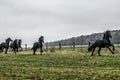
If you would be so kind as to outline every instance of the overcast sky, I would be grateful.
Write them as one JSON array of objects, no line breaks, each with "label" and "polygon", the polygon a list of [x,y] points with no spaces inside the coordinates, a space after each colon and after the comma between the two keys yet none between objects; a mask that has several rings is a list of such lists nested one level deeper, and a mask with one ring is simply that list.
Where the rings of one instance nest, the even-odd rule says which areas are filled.
[{"label": "overcast sky", "polygon": [[103,32],[106,30],[113,30],[120,29],[120,0],[0,0],[0,42],[3,42],[7,37],[11,37],[13,39],[17,38],[21,38],[23,41],[23,43],[26,43],[31,44],[36,41],[38,40],[39,36],[43,35],[44,37],[45,35],[45,41],[51,41],[63,39],[77,36],[89,34],[94,33]]}]

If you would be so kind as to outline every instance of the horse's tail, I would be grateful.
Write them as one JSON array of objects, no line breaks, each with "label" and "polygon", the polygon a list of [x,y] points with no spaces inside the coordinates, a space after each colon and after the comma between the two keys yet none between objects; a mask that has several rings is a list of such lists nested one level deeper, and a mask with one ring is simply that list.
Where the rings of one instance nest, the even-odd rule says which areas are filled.
[{"label": "horse's tail", "polygon": [[92,45],[88,47],[88,50],[89,52],[92,51],[95,46],[95,44],[92,44]]}]

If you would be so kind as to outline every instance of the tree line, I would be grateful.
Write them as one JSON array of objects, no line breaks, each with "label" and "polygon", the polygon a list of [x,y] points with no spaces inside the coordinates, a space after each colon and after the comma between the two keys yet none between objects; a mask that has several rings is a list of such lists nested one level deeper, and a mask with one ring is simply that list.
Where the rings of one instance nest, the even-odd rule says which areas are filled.
[{"label": "tree line", "polygon": [[[47,44],[49,47],[62,45],[63,46],[72,46],[73,44],[78,45],[88,45],[89,42],[93,43],[98,39],[102,39],[103,35],[104,32],[100,33],[95,33],[88,35],[82,35],[75,37],[74,37],[67,39],[60,40],[51,42],[48,42]],[[112,30],[111,32],[112,36],[111,41],[113,44],[120,44],[120,30]]]}]

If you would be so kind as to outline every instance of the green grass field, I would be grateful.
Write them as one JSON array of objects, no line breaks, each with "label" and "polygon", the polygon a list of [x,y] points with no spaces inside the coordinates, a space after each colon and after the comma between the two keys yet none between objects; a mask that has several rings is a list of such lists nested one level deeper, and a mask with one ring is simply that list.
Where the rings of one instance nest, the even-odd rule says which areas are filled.
[{"label": "green grass field", "polygon": [[120,80],[120,54],[118,53],[117,53],[114,55],[112,54],[108,51],[103,51],[101,52],[102,56],[98,56],[96,53],[94,56],[90,56],[90,53],[86,52],[74,51],[69,51],[63,50],[65,51],[57,51],[53,53],[48,52],[44,52],[43,55],[40,55],[38,51],[36,55],[32,55],[32,52],[19,52],[18,54],[14,54],[10,52],[7,54],[1,53],[0,56],[0,80]]}]

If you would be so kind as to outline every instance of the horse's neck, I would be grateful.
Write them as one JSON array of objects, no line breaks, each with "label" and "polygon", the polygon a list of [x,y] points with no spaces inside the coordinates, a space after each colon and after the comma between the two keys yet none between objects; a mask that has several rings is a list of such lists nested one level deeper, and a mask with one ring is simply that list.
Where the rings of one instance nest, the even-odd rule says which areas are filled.
[{"label": "horse's neck", "polygon": [[23,42],[19,41],[19,45],[23,44],[21,43]]},{"label": "horse's neck", "polygon": [[103,38],[104,41],[110,44],[111,43],[109,37],[107,38]]},{"label": "horse's neck", "polygon": [[16,43],[17,43],[17,41],[13,42]]},{"label": "horse's neck", "polygon": [[107,34],[105,33],[103,37],[103,39],[104,39],[108,40],[109,38]]},{"label": "horse's neck", "polygon": [[9,45],[10,41],[6,41],[6,45],[10,46]]},{"label": "horse's neck", "polygon": [[40,43],[44,42],[44,41],[40,39],[39,42]]}]

